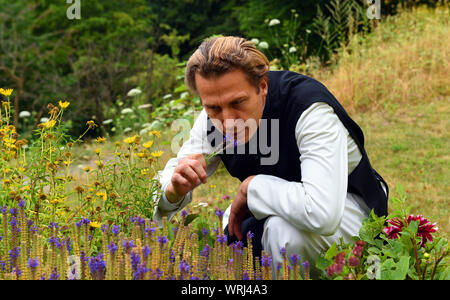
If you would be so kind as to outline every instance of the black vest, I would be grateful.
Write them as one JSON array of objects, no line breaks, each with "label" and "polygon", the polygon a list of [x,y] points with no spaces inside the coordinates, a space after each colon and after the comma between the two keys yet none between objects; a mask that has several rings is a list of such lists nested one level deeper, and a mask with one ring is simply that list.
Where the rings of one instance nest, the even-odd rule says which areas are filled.
[{"label": "black vest", "polygon": [[[362,155],[361,161],[348,177],[348,192],[360,195],[371,210],[372,208],[378,216],[387,215],[387,197],[381,186],[380,181],[384,183],[387,189],[389,188],[383,179],[372,167],[364,147],[364,136],[362,130],[349,116],[342,106],[324,85],[310,77],[287,71],[270,71],[268,77],[268,91],[262,117],[268,122],[261,123],[257,131],[250,140],[256,139],[260,131],[267,133],[267,141],[264,145],[271,146],[271,120],[278,119],[279,125],[278,143],[279,147],[278,159],[275,164],[261,164],[261,158],[270,156],[267,151],[259,148],[250,148],[250,141],[243,145],[234,146],[233,154],[229,154],[229,149],[219,155],[229,173],[241,181],[252,175],[262,174],[275,176],[289,181],[302,182],[301,165],[299,159],[300,155],[295,136],[295,128],[298,120],[304,111],[315,102],[324,102],[331,106],[357,145]],[[207,133],[208,139],[213,147],[217,147],[217,136],[218,131],[223,140],[223,135],[213,126],[208,116],[208,128]]]}]

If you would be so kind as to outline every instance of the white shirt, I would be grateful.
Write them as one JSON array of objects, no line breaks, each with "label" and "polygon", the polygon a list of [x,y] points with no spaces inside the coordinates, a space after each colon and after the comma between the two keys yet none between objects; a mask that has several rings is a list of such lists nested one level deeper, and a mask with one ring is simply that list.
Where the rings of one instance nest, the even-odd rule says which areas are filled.
[{"label": "white shirt", "polygon": [[[345,209],[352,212],[345,215],[349,218],[354,214],[359,223],[362,217],[367,216],[370,211],[361,197],[347,192],[347,186],[348,176],[358,164],[362,156],[356,144],[349,134],[347,130],[329,105],[323,102],[317,102],[304,111],[297,122],[295,132],[298,147],[301,155],[298,162],[301,164],[302,182],[290,182],[275,176],[259,174],[254,177],[249,184],[247,196],[248,206],[253,215],[258,219],[270,216],[279,216],[301,231],[314,232],[321,235],[331,235],[339,228]],[[203,109],[190,132],[190,138],[183,145],[175,158],[170,159],[161,173],[159,178],[163,192],[171,180],[172,175],[179,159],[195,153],[211,154],[213,150],[206,138],[207,114]],[[170,203],[164,193],[157,206],[154,216],[155,220],[160,220],[164,215],[170,219],[179,211],[192,201],[192,191],[186,194],[178,203]],[[220,164],[220,156],[215,156],[207,166],[207,173],[208,177],[212,175]],[[229,206],[224,216],[224,228],[228,222]]]}]

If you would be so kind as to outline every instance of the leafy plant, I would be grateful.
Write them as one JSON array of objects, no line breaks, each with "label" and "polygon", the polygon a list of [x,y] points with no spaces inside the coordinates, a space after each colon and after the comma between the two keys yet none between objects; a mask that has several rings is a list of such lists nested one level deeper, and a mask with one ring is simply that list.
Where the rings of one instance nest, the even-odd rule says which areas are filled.
[{"label": "leafy plant", "polygon": [[[397,186],[400,198],[392,198],[397,209],[387,218],[376,216],[372,211],[368,219],[364,220],[358,237],[355,237],[356,245],[342,243],[332,245],[323,256],[319,257],[316,263],[317,268],[323,271],[323,278],[342,279],[366,279],[399,280],[410,279],[419,280],[432,279],[448,280],[450,276],[448,262],[448,241],[441,237],[433,238],[431,234],[437,231],[437,227],[422,216],[409,215],[406,205],[406,197],[402,186]],[[391,226],[385,226],[386,220]]]}]

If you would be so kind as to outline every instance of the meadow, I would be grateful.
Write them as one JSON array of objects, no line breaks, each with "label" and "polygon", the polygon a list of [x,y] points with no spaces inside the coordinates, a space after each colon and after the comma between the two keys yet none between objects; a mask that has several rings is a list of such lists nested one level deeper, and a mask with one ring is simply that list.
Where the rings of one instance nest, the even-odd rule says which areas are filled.
[{"label": "meadow", "polygon": [[[295,255],[285,258],[282,266],[272,266],[268,253],[254,259],[250,242],[248,248],[238,244],[228,245],[221,227],[223,212],[232,201],[240,183],[229,175],[223,165],[204,184],[195,189],[193,203],[161,227],[152,220],[155,204],[161,195],[160,186],[155,176],[173,155],[170,145],[175,133],[167,129],[99,136],[89,140],[84,137],[99,126],[93,119],[85,124],[86,131],[79,137],[70,137],[64,127],[64,112],[70,109],[71,101],[59,100],[48,105],[48,118],[34,129],[32,140],[22,139],[10,120],[12,115],[10,100],[14,90],[4,89],[0,91],[9,101],[2,101],[0,130],[1,142],[0,167],[2,171],[0,247],[0,279],[272,279],[272,268],[276,269],[274,279],[310,279],[310,268],[321,270],[320,279],[449,279],[447,240],[449,236],[448,203],[449,126],[450,112],[448,86],[449,72],[449,41],[448,6],[435,9],[421,8],[405,11],[378,24],[370,35],[362,37],[356,34],[350,38],[350,43],[338,52],[331,67],[308,69],[308,74],[324,83],[341,102],[365,133],[367,151],[373,165],[383,176],[390,186],[389,221],[372,215],[365,223],[355,244],[334,245],[315,262],[308,262]],[[379,274],[373,267],[378,258]],[[293,65],[291,69],[295,71],[302,67]]]}]

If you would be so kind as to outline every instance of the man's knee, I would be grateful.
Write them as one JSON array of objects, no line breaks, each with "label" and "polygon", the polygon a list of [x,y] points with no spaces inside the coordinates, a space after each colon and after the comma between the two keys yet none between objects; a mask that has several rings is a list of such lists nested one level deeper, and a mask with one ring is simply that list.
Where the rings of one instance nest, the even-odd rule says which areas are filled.
[{"label": "man's knee", "polygon": [[284,247],[287,253],[293,253],[298,254],[303,251],[304,244],[304,238],[302,232],[297,229],[287,222],[282,218],[278,216],[272,216],[267,219],[264,228],[264,232],[262,241],[264,249],[271,254],[274,254],[275,251],[280,251]]}]

